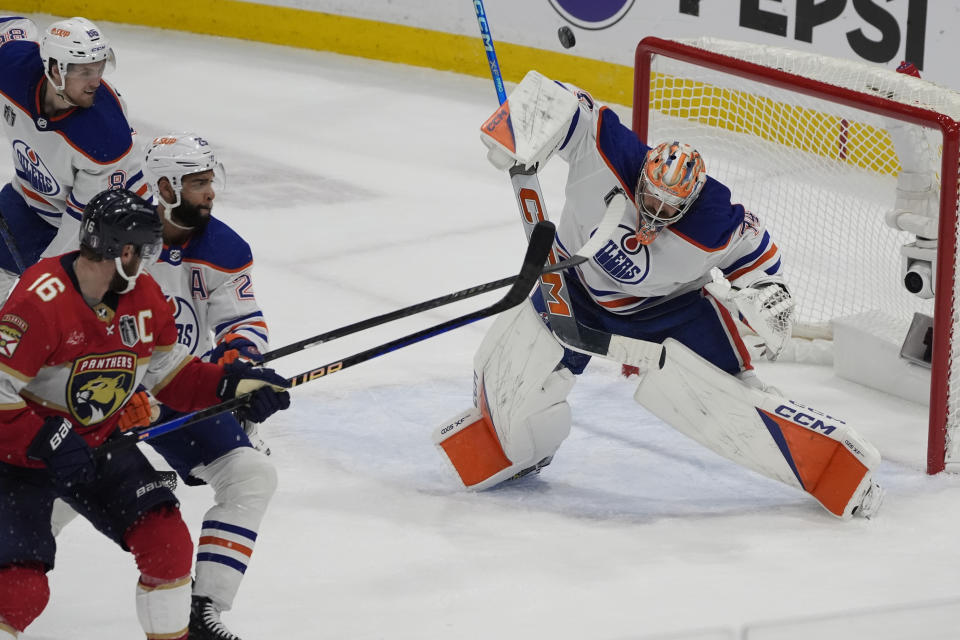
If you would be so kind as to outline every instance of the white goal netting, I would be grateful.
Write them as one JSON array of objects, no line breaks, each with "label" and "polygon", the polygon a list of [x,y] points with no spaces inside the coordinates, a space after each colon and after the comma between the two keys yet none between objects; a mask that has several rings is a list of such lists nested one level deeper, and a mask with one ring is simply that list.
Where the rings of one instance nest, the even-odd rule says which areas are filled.
[{"label": "white goal netting", "polygon": [[[693,143],[703,153],[708,173],[729,186],[736,201],[763,218],[781,251],[788,280],[797,300],[797,336],[830,338],[832,320],[873,311],[908,325],[915,311],[934,316],[935,306],[955,322],[956,276],[952,249],[956,236],[956,203],[940,207],[940,185],[958,178],[956,157],[945,160],[944,122],[960,121],[960,94],[890,69],[767,46],[707,38],[668,42],[653,55],[647,69],[638,50],[637,87],[650,87],[646,104],[638,92],[633,125],[651,143],[670,138]],[[937,238],[937,226],[943,218],[952,236],[946,263],[952,288],[936,291],[936,300],[919,298],[904,289],[901,247],[917,240],[917,231],[938,242],[938,262],[944,262],[944,237]],[[952,329],[934,343],[940,359],[946,359],[948,374],[941,382],[949,399],[941,427],[960,421],[956,410],[960,399],[952,384],[958,364]],[[903,198],[908,173],[912,200]],[[960,437],[940,447],[960,448]],[[960,462],[960,450],[946,456]],[[898,219],[894,212],[910,214]]]}]

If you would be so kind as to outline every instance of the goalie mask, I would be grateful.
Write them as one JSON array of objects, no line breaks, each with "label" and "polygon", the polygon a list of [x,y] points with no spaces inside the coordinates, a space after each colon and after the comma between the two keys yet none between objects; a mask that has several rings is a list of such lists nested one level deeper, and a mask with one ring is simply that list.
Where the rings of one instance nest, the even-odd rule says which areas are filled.
[{"label": "goalie mask", "polygon": [[[164,208],[164,218],[176,227],[183,229],[192,229],[201,225],[201,221],[183,211],[178,211],[178,221],[172,218],[178,208],[188,208],[182,206],[183,177],[212,170],[214,193],[218,193],[225,187],[225,172],[212,147],[203,137],[189,133],[178,133],[157,137],[146,147],[143,168],[153,193]],[[163,177],[167,179],[174,193],[173,202],[166,201],[161,193],[160,182]]]},{"label": "goalie mask", "polygon": [[689,209],[697,198],[707,179],[704,163],[699,152],[687,144],[674,141],[659,144],[648,152],[639,176],[635,192],[635,202],[639,215],[638,240],[643,244],[650,244],[663,228],[678,221]]},{"label": "goalie mask", "polygon": [[[115,56],[109,41],[95,24],[85,18],[74,17],[52,23],[44,32],[40,40],[39,47],[44,66],[45,75],[61,96],[66,84],[67,75],[75,69],[74,65],[84,65],[106,61],[101,73],[115,68]],[[50,68],[55,64],[59,71],[60,81],[56,82]]]}]

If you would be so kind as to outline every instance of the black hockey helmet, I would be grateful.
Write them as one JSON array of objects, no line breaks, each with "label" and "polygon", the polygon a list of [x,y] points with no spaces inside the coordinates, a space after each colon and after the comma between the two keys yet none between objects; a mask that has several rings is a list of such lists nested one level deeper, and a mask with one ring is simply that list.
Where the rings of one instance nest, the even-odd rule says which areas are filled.
[{"label": "black hockey helmet", "polygon": [[85,207],[81,222],[79,239],[82,246],[105,259],[112,259],[121,257],[124,245],[132,245],[136,247],[143,263],[150,264],[158,258],[162,245],[162,222],[153,206],[135,194],[125,189],[114,189],[101,192],[92,198]]}]

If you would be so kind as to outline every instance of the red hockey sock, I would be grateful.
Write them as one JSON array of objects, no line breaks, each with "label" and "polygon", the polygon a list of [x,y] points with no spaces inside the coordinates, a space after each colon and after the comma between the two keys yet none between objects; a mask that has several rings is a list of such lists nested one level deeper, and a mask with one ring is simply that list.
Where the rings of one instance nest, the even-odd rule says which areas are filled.
[{"label": "red hockey sock", "polygon": [[46,607],[50,593],[46,573],[40,565],[14,565],[0,568],[0,617],[10,626],[22,632]]}]

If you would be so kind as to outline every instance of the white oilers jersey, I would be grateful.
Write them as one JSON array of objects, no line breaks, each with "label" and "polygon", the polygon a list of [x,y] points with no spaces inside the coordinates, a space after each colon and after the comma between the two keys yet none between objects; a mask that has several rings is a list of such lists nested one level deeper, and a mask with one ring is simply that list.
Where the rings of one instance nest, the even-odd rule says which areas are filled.
[{"label": "white oilers jersey", "polygon": [[[125,105],[117,92],[102,81],[92,108],[74,108],[52,118],[41,114],[41,88],[47,84],[33,22],[20,18],[0,17],[0,106],[3,131],[10,143],[15,174],[10,182],[32,210],[53,226],[67,225],[66,236],[77,236],[84,206],[96,194],[108,188],[125,188],[148,198],[147,185],[137,161],[134,133],[127,121]],[[66,250],[69,243],[64,241],[62,249]]]},{"label": "white oilers jersey", "polygon": [[251,341],[262,353],[266,352],[269,334],[264,318],[255,298],[251,274],[252,258],[250,247],[235,231],[218,219],[212,217],[204,232],[194,237],[185,246],[165,246],[157,263],[149,267],[149,272],[172,301],[179,342],[193,355],[206,358],[217,343],[229,334],[237,334]]},{"label": "white oilers jersey", "polygon": [[606,197],[618,188],[628,194],[630,203],[617,231],[602,249],[590,260],[577,268],[577,277],[596,304],[614,313],[625,314],[647,309],[678,295],[697,289],[710,280],[711,268],[719,268],[726,278],[738,286],[746,286],[762,276],[781,273],[780,253],[760,219],[741,205],[731,203],[729,188],[709,177],[697,200],[680,220],[662,231],[650,245],[643,245],[636,238],[640,218],[634,203],[636,180],[649,148],[628,128],[622,125],[613,110],[595,104],[585,91],[569,87],[580,99],[580,107],[557,154],[570,164],[565,194],[566,198],[558,227],[557,242],[563,257],[569,257],[584,245],[603,216]]}]

